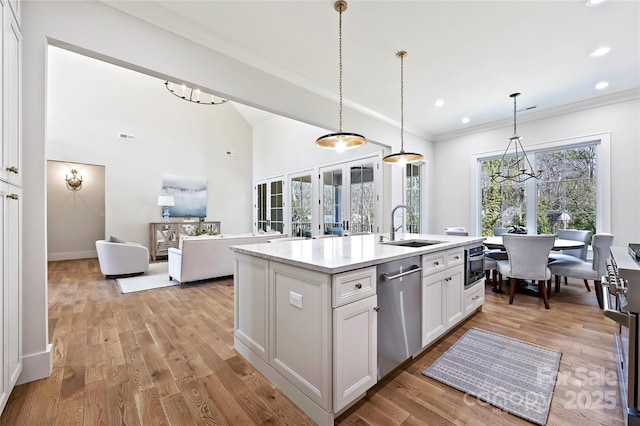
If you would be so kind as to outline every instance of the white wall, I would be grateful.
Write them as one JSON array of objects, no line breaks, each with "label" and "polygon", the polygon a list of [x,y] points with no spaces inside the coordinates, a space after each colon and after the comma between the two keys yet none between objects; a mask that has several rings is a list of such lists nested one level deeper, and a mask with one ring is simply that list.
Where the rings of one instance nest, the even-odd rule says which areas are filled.
[{"label": "white wall", "polygon": [[[47,161],[47,228],[48,260],[64,260],[96,257],[95,241],[104,238],[105,230],[105,167],[65,162]],[[65,179],[72,176],[71,169],[78,169],[78,177],[82,177],[83,181],[82,188],[78,191],[72,191],[67,188]]]},{"label": "white wall", "polygon": [[[104,165],[106,170],[105,191],[105,235],[114,235],[149,246],[149,222],[161,221],[161,207],[157,207],[157,197],[162,192],[162,174],[203,177],[207,179],[207,220],[220,221],[224,233],[243,233],[252,230],[252,198],[250,189],[252,184],[252,150],[251,127],[230,103],[219,105],[199,105],[184,101],[170,94],[161,80],[56,47],[49,47],[46,157],[51,159]],[[118,139],[119,132],[136,135],[134,141]],[[236,152],[235,156],[225,155],[228,148]]]},{"label": "white wall", "polygon": [[[610,229],[602,229],[597,231],[614,233],[615,238],[614,245],[622,245],[640,241],[640,181],[638,177],[640,161],[640,119],[640,101],[635,91],[635,99],[626,100],[584,110],[528,122],[518,121],[518,133],[522,136],[525,150],[533,145],[603,133],[610,133],[611,171],[610,177],[604,177],[611,182],[610,204]],[[432,220],[432,229],[438,230],[453,225],[462,225],[475,232],[475,189],[470,184],[475,168],[471,161],[471,156],[483,153],[504,150],[513,131],[512,125],[435,143],[434,156],[437,160],[434,171],[439,180],[435,187]]]}]

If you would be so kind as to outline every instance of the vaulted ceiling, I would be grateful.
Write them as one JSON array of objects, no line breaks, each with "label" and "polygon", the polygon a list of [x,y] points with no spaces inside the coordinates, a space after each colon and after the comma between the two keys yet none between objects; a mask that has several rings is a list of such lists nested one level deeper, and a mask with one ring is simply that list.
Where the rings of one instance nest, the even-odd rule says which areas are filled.
[{"label": "vaulted ceiling", "polygon": [[[430,140],[436,140],[467,129],[496,122],[508,122],[513,119],[513,104],[509,94],[522,92],[518,100],[519,117],[601,99],[613,98],[640,90],[640,1],[610,1],[588,7],[583,0],[551,1],[388,1],[350,0],[343,17],[344,104],[395,125],[400,122],[400,61],[396,56],[397,51],[406,50],[404,81],[405,129]],[[127,1],[119,0],[106,3],[156,25],[336,101],[338,97],[338,15],[332,1]],[[591,55],[599,47],[610,47],[609,53],[598,58]],[[600,91],[594,87],[602,81],[609,85]],[[440,107],[434,105],[439,98],[444,102]],[[470,120],[465,125],[461,121],[465,116]]]}]

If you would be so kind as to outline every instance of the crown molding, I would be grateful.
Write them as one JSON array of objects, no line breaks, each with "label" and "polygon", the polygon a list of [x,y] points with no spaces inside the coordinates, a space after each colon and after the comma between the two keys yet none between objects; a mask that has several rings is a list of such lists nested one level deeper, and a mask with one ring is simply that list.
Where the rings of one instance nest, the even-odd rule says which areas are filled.
[{"label": "crown molding", "polygon": [[[518,114],[518,123],[530,122],[575,112],[632,100],[640,99],[640,87],[611,94],[596,97],[583,101],[566,104],[561,106],[524,113]],[[437,135],[433,142],[440,142],[455,138],[492,130],[505,127],[513,123],[513,117],[500,120]]]}]

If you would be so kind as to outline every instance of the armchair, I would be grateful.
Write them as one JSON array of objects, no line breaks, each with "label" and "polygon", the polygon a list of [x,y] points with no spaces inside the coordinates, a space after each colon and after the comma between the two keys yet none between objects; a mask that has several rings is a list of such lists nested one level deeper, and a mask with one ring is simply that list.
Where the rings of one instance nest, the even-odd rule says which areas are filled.
[{"label": "armchair", "polygon": [[147,248],[137,243],[129,242],[115,242],[104,240],[97,240],[95,244],[101,271],[107,278],[117,276],[139,274],[146,273],[149,269],[149,253]]}]

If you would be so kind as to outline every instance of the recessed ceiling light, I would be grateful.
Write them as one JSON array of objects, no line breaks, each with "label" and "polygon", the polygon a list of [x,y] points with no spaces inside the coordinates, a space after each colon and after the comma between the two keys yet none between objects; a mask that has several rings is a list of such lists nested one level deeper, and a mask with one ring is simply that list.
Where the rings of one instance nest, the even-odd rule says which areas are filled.
[{"label": "recessed ceiling light", "polygon": [[606,46],[604,46],[597,49],[590,54],[590,57],[598,57],[606,55],[611,50],[610,47]]},{"label": "recessed ceiling light", "polygon": [[607,0],[586,0],[585,3],[586,6],[589,7],[597,6],[598,5],[605,2]]},{"label": "recessed ceiling light", "polygon": [[606,88],[610,84],[607,82],[599,82],[595,87],[596,89],[601,90]]},{"label": "recessed ceiling light", "polygon": [[438,107],[442,107],[444,105],[444,101],[442,99],[438,99],[437,101],[436,99],[435,106]]},{"label": "recessed ceiling light", "polygon": [[464,124],[468,124],[470,121],[471,120],[467,117],[463,117],[465,118],[462,118],[461,122]]}]

